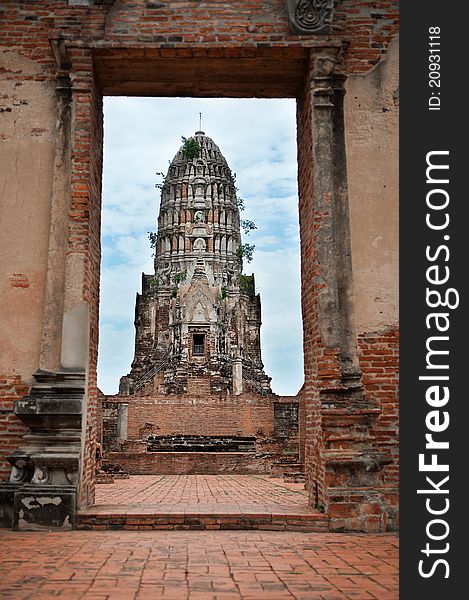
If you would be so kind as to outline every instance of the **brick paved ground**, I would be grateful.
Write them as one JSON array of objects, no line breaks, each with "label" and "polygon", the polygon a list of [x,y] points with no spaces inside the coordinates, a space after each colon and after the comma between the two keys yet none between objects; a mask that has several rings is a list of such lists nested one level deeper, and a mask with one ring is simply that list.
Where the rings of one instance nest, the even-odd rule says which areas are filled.
[{"label": "brick paved ground", "polygon": [[142,600],[146,599],[203,600],[281,600],[285,599],[318,600],[398,600],[397,563],[398,544],[396,535],[360,535],[277,532],[106,532],[16,533],[0,530],[0,597],[5,600],[62,598],[68,600],[81,598],[89,600]]},{"label": "brick paved ground", "polygon": [[97,485],[95,505],[81,512],[76,523],[77,528],[101,530],[106,529],[145,530],[156,529],[248,529],[293,530],[327,532],[329,528],[329,518],[308,506],[304,485],[300,483],[284,483],[282,479],[259,475],[163,475],[159,476],[132,476],[128,479],[118,480],[113,484]]},{"label": "brick paved ground", "polygon": [[307,508],[307,494],[302,483],[284,483],[282,478],[273,478],[263,475],[158,475],[156,476],[132,476],[128,479],[118,480],[113,484],[104,484],[96,486],[96,496],[95,505],[161,505],[177,507],[181,505],[202,508],[213,507],[220,510],[220,505],[225,505],[263,509],[287,506]]}]

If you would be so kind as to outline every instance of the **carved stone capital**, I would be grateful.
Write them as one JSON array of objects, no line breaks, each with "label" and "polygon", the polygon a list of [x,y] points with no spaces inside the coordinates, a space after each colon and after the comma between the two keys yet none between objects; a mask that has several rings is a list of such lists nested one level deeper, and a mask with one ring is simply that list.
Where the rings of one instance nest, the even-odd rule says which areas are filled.
[{"label": "carved stone capital", "polygon": [[289,25],[292,33],[300,35],[310,35],[327,34],[331,33],[334,7],[341,0],[286,0]]},{"label": "carved stone capital", "polygon": [[331,46],[317,50],[312,50],[310,58],[310,76],[313,81],[327,80],[331,81],[335,76],[334,72],[340,51],[340,47]]},{"label": "carved stone capital", "polygon": [[334,85],[334,80],[335,76],[334,72],[339,51],[339,49],[334,47],[330,47],[321,50],[320,52],[313,51],[310,60],[310,78],[311,78],[314,103],[315,107],[333,107]]}]

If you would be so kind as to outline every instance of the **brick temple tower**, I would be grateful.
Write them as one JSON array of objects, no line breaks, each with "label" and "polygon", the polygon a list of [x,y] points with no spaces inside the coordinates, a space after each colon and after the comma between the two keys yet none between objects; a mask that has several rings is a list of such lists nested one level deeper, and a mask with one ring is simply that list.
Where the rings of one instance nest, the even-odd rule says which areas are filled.
[{"label": "brick temple tower", "polygon": [[260,345],[261,310],[260,297],[255,291],[254,275],[242,275],[243,248],[240,232],[240,215],[233,174],[217,145],[200,130],[179,149],[170,166],[162,186],[160,210],[155,248],[154,275],[142,275],[142,293],[137,295],[135,314],[135,354],[130,374],[121,379],[120,395],[139,394],[141,389],[148,386],[157,394],[185,394],[188,390],[188,379],[203,379],[208,393],[237,396],[248,390],[263,394],[270,393],[270,378],[264,373]]}]

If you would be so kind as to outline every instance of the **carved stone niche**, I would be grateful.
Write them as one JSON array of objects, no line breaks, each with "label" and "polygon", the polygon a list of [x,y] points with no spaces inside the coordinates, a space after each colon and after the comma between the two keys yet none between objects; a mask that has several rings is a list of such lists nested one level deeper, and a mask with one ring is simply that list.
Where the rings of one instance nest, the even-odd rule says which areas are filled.
[{"label": "carved stone niche", "polygon": [[338,4],[340,0],[286,0],[289,25],[292,33],[300,35],[308,35],[327,34],[331,33],[334,7]]}]

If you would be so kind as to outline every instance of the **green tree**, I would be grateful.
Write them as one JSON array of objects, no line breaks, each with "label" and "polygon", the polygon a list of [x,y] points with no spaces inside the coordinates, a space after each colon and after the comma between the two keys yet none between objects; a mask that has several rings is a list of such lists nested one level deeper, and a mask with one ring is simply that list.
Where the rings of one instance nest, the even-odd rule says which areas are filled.
[{"label": "green tree", "polygon": [[253,258],[253,254],[255,247],[255,245],[253,245],[245,243],[245,244],[240,245],[237,250],[237,256],[240,258],[244,259],[249,263],[251,262]]},{"label": "green tree", "polygon": [[181,138],[183,143],[182,152],[185,157],[189,159],[193,159],[199,155],[201,149],[199,143],[193,138],[186,139],[183,135]]}]

